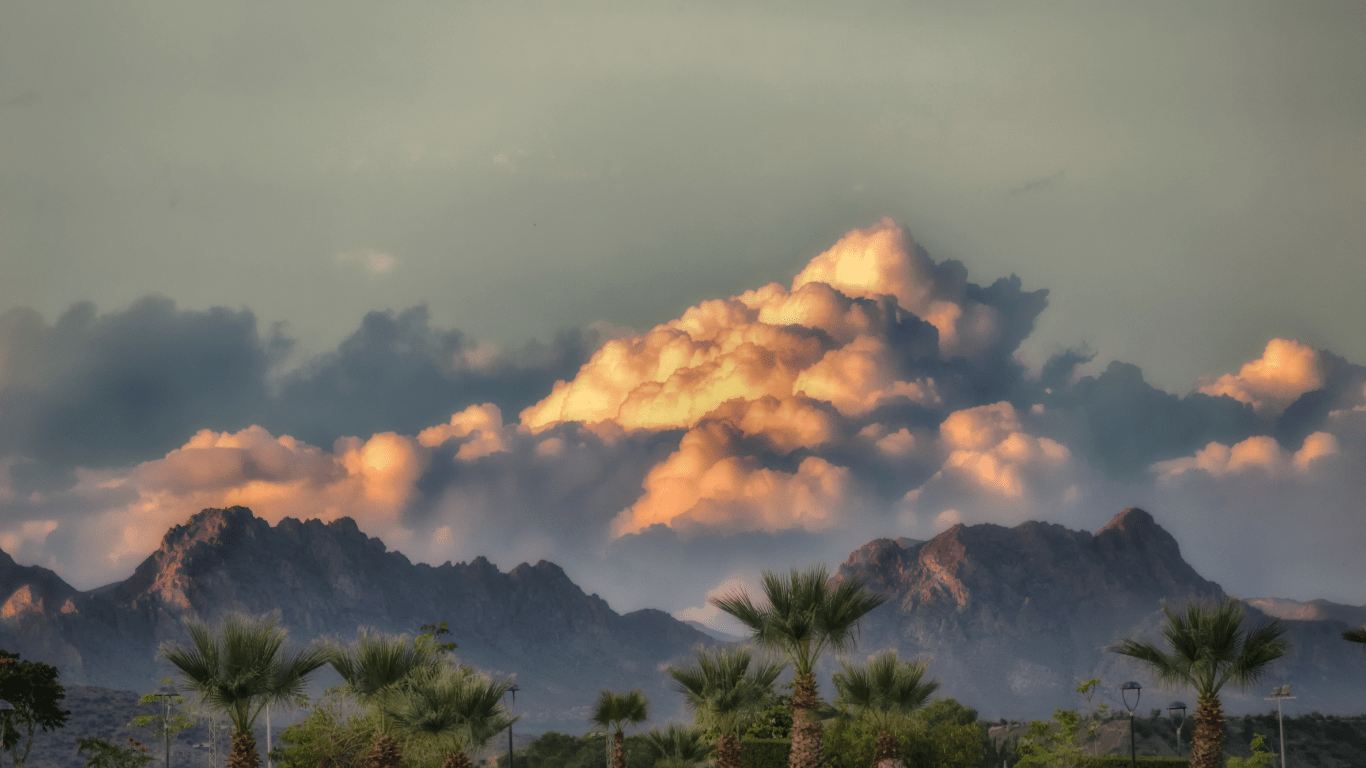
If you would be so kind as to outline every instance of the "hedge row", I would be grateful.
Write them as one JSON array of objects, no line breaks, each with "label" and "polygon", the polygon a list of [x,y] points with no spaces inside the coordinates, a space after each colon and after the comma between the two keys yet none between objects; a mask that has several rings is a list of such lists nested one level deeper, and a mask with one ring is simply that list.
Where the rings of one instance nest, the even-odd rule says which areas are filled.
[{"label": "hedge row", "polygon": [[[1130,756],[1119,756],[1115,755],[1097,756],[1083,756],[1076,764],[1077,768],[1126,768],[1132,764]],[[1190,762],[1188,758],[1150,756],[1139,756],[1136,764],[1150,768],[1188,768]]]},{"label": "hedge row", "polygon": [[744,768],[788,768],[791,747],[790,739],[752,739],[746,738],[741,741],[741,759]]}]

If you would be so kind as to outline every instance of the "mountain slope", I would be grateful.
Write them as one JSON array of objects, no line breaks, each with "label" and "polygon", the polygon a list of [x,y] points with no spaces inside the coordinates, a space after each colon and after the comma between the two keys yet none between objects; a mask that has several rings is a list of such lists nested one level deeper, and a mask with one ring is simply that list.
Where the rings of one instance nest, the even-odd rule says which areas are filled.
[{"label": "mountain slope", "polygon": [[[326,523],[288,518],[273,527],[243,507],[204,510],[167,533],[160,548],[145,560],[129,579],[110,588],[82,594],[31,569],[12,578],[17,596],[23,591],[54,595],[40,606],[0,620],[0,645],[61,666],[64,680],[139,691],[170,670],[154,656],[162,641],[184,642],[186,618],[214,622],[229,612],[264,613],[277,610],[296,643],[325,637],[349,642],[361,625],[389,632],[416,632],[423,623],[448,621],[462,661],[499,674],[516,674],[523,693],[517,701],[530,727],[584,728],[587,709],[599,689],[641,686],[667,716],[678,703],[657,669],[661,663],[685,656],[695,645],[713,640],[660,611],[644,610],[620,616],[596,595],[587,595],[553,563],[523,564],[504,574],[482,556],[467,564],[416,565],[378,540],[365,536],[349,518]],[[70,601],[53,610],[54,598],[65,596]]]},{"label": "mountain slope", "polygon": [[[1150,691],[1144,702],[1190,695],[1158,691],[1140,663],[1105,651],[1108,646],[1131,635],[1159,642],[1163,602],[1176,607],[1192,600],[1218,600],[1226,597],[1220,586],[1199,576],[1182,558],[1177,542],[1144,511],[1131,507],[1093,534],[1032,521],[1009,529],[997,525],[956,526],[927,542],[905,546],[883,538],[854,551],[834,578],[860,577],[890,601],[867,616],[861,626],[860,651],[895,646],[905,655],[931,658],[930,672],[943,682],[944,693],[973,703],[986,717],[1046,716],[1056,707],[1075,708],[1081,701],[1074,691],[1079,681],[1100,677],[1103,699],[1121,705],[1115,688],[1122,680],[1139,679]],[[1294,650],[1271,671],[1277,682],[1295,682],[1303,705],[1326,711],[1359,711],[1358,692],[1366,681],[1366,661],[1336,637],[1345,626],[1335,621],[1301,621],[1287,625]],[[1241,693],[1228,689],[1223,697],[1235,706],[1262,709],[1261,692]],[[1247,616],[1256,624],[1270,619],[1250,605]]]}]

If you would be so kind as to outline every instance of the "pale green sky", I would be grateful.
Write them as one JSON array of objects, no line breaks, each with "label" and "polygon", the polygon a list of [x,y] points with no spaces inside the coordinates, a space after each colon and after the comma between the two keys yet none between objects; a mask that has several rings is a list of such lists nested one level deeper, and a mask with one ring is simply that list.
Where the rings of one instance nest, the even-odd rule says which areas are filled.
[{"label": "pale green sky", "polygon": [[938,259],[960,258],[983,285],[1013,272],[1052,301],[1024,352],[1033,360],[1077,342],[1140,366],[1154,383],[1184,393],[1197,377],[1235,370],[1274,336],[1292,337],[1359,361],[1366,359],[1366,140],[1366,16],[1358,2],[851,4],[740,3],[66,2],[11,0],[0,6],[0,310],[30,305],[51,320],[74,301],[91,300],[111,312],[150,292],[169,296],[185,308],[249,307],[264,324],[284,320],[313,352],[335,345],[367,311],[429,303],[435,323],[507,344],[598,321],[642,328],[676,317],[685,306],[790,276],[844,232],[892,215]]}]

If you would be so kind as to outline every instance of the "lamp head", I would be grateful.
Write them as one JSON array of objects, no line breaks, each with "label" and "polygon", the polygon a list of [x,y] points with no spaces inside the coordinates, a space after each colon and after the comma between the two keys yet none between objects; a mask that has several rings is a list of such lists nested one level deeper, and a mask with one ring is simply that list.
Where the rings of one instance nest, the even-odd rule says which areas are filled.
[{"label": "lamp head", "polygon": [[7,715],[16,708],[11,703],[6,700],[0,700],[0,716]]},{"label": "lamp head", "polygon": [[1174,701],[1168,706],[1169,716],[1174,718],[1180,716],[1183,720],[1184,718],[1187,707],[1185,703],[1180,701]]},{"label": "lamp head", "polygon": [[[1122,699],[1131,715],[1137,706],[1141,697],[1141,684],[1135,681],[1128,681],[1121,685]],[[1132,705],[1128,703],[1128,691],[1134,691],[1135,695],[1134,703]]]}]

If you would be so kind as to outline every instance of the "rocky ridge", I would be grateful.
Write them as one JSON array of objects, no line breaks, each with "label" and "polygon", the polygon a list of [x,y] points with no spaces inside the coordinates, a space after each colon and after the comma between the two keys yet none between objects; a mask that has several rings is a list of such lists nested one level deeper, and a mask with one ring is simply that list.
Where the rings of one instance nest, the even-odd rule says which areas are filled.
[{"label": "rocky ridge", "polygon": [[350,641],[362,625],[393,633],[415,633],[425,622],[448,621],[462,661],[495,673],[517,674],[529,726],[579,728],[587,718],[579,717],[602,687],[643,687],[666,713],[676,699],[657,670],[660,663],[684,657],[698,644],[715,641],[661,611],[648,609],[620,615],[596,595],[586,594],[554,563],[521,564],[505,574],[482,556],[469,563],[417,564],[363,533],[349,517],[327,523],[286,518],[274,527],[242,507],[204,510],[166,533],[162,545],[123,582],[90,592],[77,592],[47,570],[0,565],[0,594],[9,593],[10,614],[0,619],[0,646],[61,667],[64,680],[119,689],[144,690],[171,670],[155,656],[160,643],[185,641],[185,619],[214,623],[230,612],[257,614],[276,611],[295,642],[324,638]]},{"label": "rocky ridge", "polygon": [[[1011,528],[994,525],[955,526],[929,541],[906,546],[888,539],[875,540],[851,554],[834,578],[858,577],[890,600],[865,618],[860,629],[859,649],[897,648],[904,657],[922,656],[931,660],[930,673],[943,682],[942,692],[973,703],[985,717],[1047,716],[1055,707],[1074,708],[1081,702],[1074,690],[1079,681],[1100,677],[1103,687],[1134,678],[1151,690],[1157,687],[1142,664],[1105,650],[1125,636],[1160,641],[1163,602],[1176,608],[1190,601],[1216,601],[1227,597],[1219,585],[1200,577],[1181,556],[1177,542],[1144,510],[1130,507],[1093,534],[1033,521]],[[1294,650],[1271,671],[1277,683],[1294,682],[1303,705],[1323,711],[1357,712],[1361,706],[1358,693],[1366,682],[1366,654],[1355,654],[1338,636],[1349,625],[1334,619],[1286,622]],[[1224,691],[1230,711],[1262,710],[1260,688],[1251,692]],[[1251,602],[1246,613],[1254,623],[1271,620]],[[1105,688],[1101,698],[1119,707],[1118,695]]]}]

